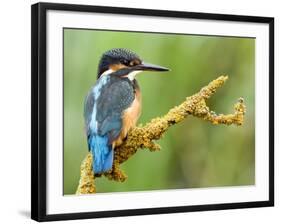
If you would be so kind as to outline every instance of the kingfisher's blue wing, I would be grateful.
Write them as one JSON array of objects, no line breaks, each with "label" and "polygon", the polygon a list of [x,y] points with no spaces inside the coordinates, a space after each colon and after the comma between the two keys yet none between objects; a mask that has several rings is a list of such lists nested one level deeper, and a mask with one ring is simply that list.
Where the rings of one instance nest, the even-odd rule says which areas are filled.
[{"label": "kingfisher's blue wing", "polygon": [[89,134],[90,130],[89,131],[91,119],[92,118],[92,114],[95,103],[95,97],[93,92],[92,90],[92,88],[86,97],[84,105],[84,113],[85,125],[87,129],[87,134]]},{"label": "kingfisher's blue wing", "polygon": [[102,77],[99,79],[107,79],[105,80],[99,80],[92,90],[90,92],[86,99],[85,106],[85,113],[84,113],[87,131],[88,137],[92,133],[98,134],[100,136],[108,136],[108,144],[111,144],[113,140],[117,138],[122,128],[122,115],[123,111],[127,109],[131,105],[133,101],[135,96],[133,87],[131,83],[128,79],[112,76]]},{"label": "kingfisher's blue wing", "polygon": [[123,111],[127,109],[131,105],[133,101],[135,96],[133,87],[130,81],[127,79],[116,77],[112,77],[109,86],[104,86],[101,91],[101,93],[97,101],[97,108],[98,134],[103,135],[107,134],[109,138],[109,143],[110,143],[117,138],[122,128],[122,117]]}]

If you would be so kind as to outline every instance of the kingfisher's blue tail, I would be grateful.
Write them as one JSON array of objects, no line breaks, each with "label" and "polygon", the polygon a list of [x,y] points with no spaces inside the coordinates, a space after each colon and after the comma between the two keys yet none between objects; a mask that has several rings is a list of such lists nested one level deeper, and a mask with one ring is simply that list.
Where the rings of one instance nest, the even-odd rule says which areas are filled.
[{"label": "kingfisher's blue tail", "polygon": [[108,144],[108,137],[106,136],[101,136],[97,135],[93,134],[95,135],[89,136],[88,143],[89,149],[92,154],[93,158],[93,169],[95,174],[103,173],[104,172],[108,171],[112,168],[113,162],[113,153],[112,146]]}]

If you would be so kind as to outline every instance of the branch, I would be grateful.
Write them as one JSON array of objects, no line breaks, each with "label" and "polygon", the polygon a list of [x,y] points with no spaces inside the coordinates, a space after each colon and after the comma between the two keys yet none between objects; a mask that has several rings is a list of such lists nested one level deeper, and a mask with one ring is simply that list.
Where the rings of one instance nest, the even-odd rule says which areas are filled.
[{"label": "branch", "polygon": [[[222,114],[218,115],[214,112],[210,110],[205,101],[210,98],[216,91],[219,88],[223,85],[228,78],[227,76],[220,76],[201,89],[199,92],[190,97],[187,97],[183,103],[171,109],[167,114],[160,118],[154,118],[144,126],[139,126],[134,128],[129,132],[127,137],[123,144],[116,148],[114,154],[114,162],[112,170],[104,174],[102,174],[111,180],[124,182],[127,177],[120,168],[120,164],[126,161],[137,152],[138,149],[146,148],[152,151],[160,150],[160,146],[153,141],[160,139],[170,126],[174,125],[184,120],[189,114],[215,124],[213,125],[221,124],[232,125],[230,124],[242,125],[246,108],[244,104],[244,101],[241,97],[234,106],[234,113],[226,115]],[[81,175],[79,185],[76,194],[87,194],[96,192],[94,181],[94,179],[102,175],[94,175],[92,169],[92,156],[88,153],[81,166]]]}]

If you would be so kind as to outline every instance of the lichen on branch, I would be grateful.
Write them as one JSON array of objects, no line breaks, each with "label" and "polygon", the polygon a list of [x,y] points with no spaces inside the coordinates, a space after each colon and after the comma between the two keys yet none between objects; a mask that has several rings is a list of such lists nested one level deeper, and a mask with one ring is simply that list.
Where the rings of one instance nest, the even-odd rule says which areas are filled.
[{"label": "lichen on branch", "polygon": [[[123,144],[116,148],[114,152],[114,161],[112,171],[102,174],[111,180],[123,182],[127,177],[120,168],[120,164],[126,161],[138,151],[136,150],[146,148],[152,151],[160,150],[160,146],[153,141],[160,139],[170,126],[174,125],[184,120],[187,116],[191,115],[210,122],[215,125],[220,124],[224,124],[229,125],[233,124],[238,125],[242,125],[246,109],[243,98],[239,98],[237,103],[234,106],[234,113],[225,115],[221,114],[217,115],[215,112],[211,111],[206,104],[206,100],[210,98],[216,91],[219,88],[223,85],[228,78],[227,76],[220,76],[201,89],[198,93],[186,98],[184,102],[170,110],[166,115],[152,119],[150,122],[143,126],[138,126],[134,128],[129,132],[127,137]],[[94,179],[100,176],[94,175],[92,169],[92,157],[89,152],[88,154],[82,163],[80,171],[80,179],[76,194],[88,194],[96,192],[96,188],[94,183]]]}]

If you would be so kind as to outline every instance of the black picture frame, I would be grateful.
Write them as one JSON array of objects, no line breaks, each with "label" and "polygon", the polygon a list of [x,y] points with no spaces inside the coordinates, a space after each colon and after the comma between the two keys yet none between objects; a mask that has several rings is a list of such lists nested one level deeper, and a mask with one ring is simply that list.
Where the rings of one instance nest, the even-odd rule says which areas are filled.
[{"label": "black picture frame", "polygon": [[[48,221],[77,219],[107,217],[124,216],[154,214],[215,210],[274,206],[274,18],[268,17],[263,17],[219,14],[171,11],[130,8],[109,7],[82,5],[67,4],[45,3],[32,4],[31,17],[31,43],[32,41],[31,50],[31,97],[31,115],[32,138],[31,171],[32,176],[31,185],[31,218],[38,221]],[[81,12],[95,12],[116,14],[131,15],[177,18],[187,18],[211,20],[249,22],[269,24],[269,120],[269,200],[265,201],[201,205],[151,208],[144,208],[128,210],[100,211],[94,212],[59,214],[54,214],[50,215],[46,214],[46,143],[46,130],[47,126],[46,113],[46,26],[46,12],[49,10],[57,10]]]}]

